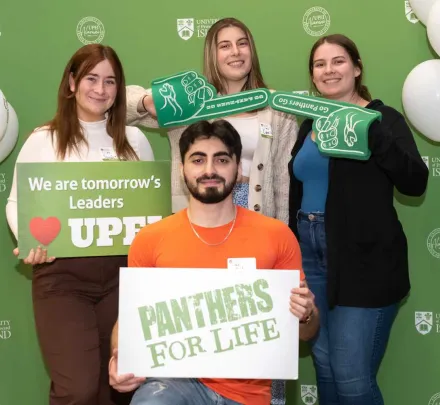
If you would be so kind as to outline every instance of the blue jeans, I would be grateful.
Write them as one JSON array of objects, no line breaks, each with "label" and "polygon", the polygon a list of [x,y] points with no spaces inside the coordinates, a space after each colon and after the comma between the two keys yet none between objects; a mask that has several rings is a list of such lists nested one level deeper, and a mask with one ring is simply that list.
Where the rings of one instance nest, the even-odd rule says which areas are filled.
[{"label": "blue jeans", "polygon": [[232,193],[233,197],[233,203],[238,206],[246,208],[248,208],[249,188],[249,184],[247,183],[236,183],[236,185],[235,185]]},{"label": "blue jeans", "polygon": [[298,211],[298,229],[304,270],[309,287],[315,295],[316,304],[320,313],[320,329],[318,334],[311,343],[320,405],[383,405],[384,401],[376,380],[377,373],[386,348],[390,333],[398,308],[398,303],[386,307],[378,308],[366,308],[339,306],[329,309],[327,299],[327,249],[325,236],[324,213],[306,213]]},{"label": "blue jeans", "polygon": [[147,378],[145,384],[138,388],[133,397],[130,405],[240,405],[239,403],[221,396],[203,384],[197,379]]}]

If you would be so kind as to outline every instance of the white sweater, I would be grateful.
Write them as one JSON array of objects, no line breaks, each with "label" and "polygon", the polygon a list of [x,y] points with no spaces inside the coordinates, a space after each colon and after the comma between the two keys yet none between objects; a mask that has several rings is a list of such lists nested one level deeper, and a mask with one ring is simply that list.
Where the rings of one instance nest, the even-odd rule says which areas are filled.
[{"label": "white sweater", "polygon": [[[65,156],[63,162],[92,162],[103,161],[105,156],[114,155],[113,140],[108,134],[106,128],[107,120],[96,122],[86,122],[80,121],[87,144],[83,143],[79,146],[79,153],[75,152]],[[25,142],[17,158],[16,163],[60,162],[56,154],[55,139],[53,144],[50,133],[47,129],[41,128],[34,131]],[[137,127],[126,126],[126,135],[130,144],[138,156],[141,161],[154,161],[154,155],[150,144],[145,136]],[[11,190],[6,207],[6,212],[8,223],[14,235],[17,239],[18,228],[17,213],[17,175],[15,166]]]}]

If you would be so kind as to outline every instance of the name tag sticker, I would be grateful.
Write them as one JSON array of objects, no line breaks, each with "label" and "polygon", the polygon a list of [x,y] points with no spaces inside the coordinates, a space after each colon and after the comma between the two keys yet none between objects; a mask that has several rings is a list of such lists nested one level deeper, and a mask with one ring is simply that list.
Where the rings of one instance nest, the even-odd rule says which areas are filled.
[{"label": "name tag sticker", "polygon": [[227,260],[228,270],[255,270],[257,269],[256,264],[256,258],[230,258]]}]

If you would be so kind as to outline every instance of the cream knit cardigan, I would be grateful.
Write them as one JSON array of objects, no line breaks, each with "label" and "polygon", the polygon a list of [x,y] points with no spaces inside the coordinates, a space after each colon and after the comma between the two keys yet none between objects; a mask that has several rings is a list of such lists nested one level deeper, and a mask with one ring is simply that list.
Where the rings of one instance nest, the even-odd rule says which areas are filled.
[{"label": "cream knit cardigan", "polygon": [[[257,147],[255,151],[250,171],[248,208],[267,216],[276,218],[288,224],[288,210],[289,184],[288,163],[291,157],[291,151],[297,138],[298,126],[295,116],[279,112],[268,107],[258,112],[259,124],[270,124],[272,131],[272,137],[259,136]],[[174,213],[188,206],[188,190],[180,174],[179,165],[180,161],[179,140],[186,126],[172,128],[168,132],[171,150],[172,171],[171,176],[172,200],[172,209]],[[158,122],[148,113],[138,113],[138,106],[140,101],[149,91],[139,86],[131,85],[126,87],[127,93],[127,125],[140,126],[148,128],[158,128]]]}]

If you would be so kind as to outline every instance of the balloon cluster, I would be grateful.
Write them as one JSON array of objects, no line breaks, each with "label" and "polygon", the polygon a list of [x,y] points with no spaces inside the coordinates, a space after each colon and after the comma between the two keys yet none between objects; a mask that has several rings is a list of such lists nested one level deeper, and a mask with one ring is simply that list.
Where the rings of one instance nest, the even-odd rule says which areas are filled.
[{"label": "balloon cluster", "polygon": [[14,109],[12,107],[7,101],[1,90],[0,91],[0,163],[10,154],[14,147],[17,141],[18,137],[18,119]]},{"label": "balloon cluster", "polygon": [[[407,117],[412,124],[417,130],[428,138],[434,141],[440,142],[440,59],[432,59],[421,63],[412,70],[407,77],[404,83],[402,95],[403,106]],[[430,43],[435,52],[440,56],[440,0],[410,0],[410,4],[414,12],[418,18],[427,28],[427,35]]]}]

